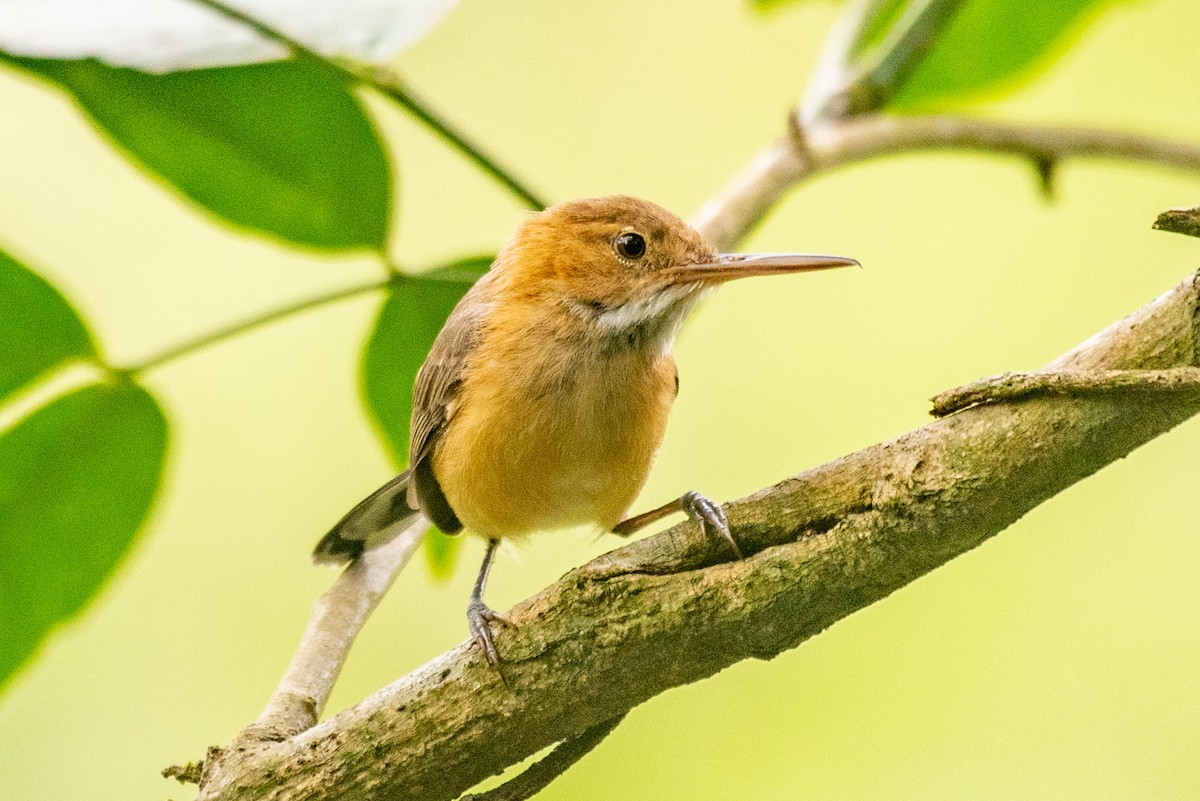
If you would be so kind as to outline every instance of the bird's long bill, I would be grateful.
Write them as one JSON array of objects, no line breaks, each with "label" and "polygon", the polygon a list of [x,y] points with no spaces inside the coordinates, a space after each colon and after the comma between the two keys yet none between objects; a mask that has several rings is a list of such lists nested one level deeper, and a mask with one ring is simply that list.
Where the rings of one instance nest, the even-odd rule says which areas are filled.
[{"label": "bird's long bill", "polygon": [[672,270],[670,274],[670,284],[688,284],[693,283],[716,284],[743,277],[806,272],[861,265],[854,259],[836,256],[801,254],[719,254],[713,261],[688,265]]}]

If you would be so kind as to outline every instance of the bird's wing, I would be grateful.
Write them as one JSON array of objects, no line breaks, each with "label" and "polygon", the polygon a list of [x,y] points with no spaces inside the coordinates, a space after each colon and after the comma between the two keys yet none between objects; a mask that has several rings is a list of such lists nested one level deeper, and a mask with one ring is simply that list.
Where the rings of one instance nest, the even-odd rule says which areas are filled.
[{"label": "bird's wing", "polygon": [[313,559],[318,564],[339,565],[358,558],[365,550],[388,541],[402,531],[417,514],[417,510],[407,503],[407,494],[410,483],[410,470],[405,470],[359,503],[338,522],[319,542],[313,552]]},{"label": "bird's wing", "polygon": [[409,505],[418,505],[442,531],[453,534],[461,530],[462,525],[449,505],[432,471],[431,456],[441,433],[454,414],[464,372],[470,357],[477,346],[488,309],[488,303],[474,302],[459,304],[447,320],[417,375],[413,391],[413,412],[410,430],[409,462],[413,477],[408,492]]},{"label": "bird's wing", "polygon": [[459,304],[449,317],[417,375],[413,390],[413,410],[410,440],[410,468],[388,482],[346,514],[318,544],[313,555],[318,564],[339,564],[355,559],[365,550],[387,541],[396,535],[419,510],[446,533],[457,533],[463,527],[446,500],[432,471],[430,456],[441,432],[452,416],[466,363],[477,342],[487,308],[487,303]]}]

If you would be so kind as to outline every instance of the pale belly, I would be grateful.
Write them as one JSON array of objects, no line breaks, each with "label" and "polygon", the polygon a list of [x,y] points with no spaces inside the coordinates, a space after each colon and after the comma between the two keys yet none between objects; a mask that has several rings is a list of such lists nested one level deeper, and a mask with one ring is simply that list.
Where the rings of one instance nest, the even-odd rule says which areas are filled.
[{"label": "pale belly", "polygon": [[488,538],[518,538],[535,531],[584,524],[608,530],[623,518],[645,481],[661,439],[674,393],[674,364],[667,355],[650,360],[632,357],[608,364],[600,376],[562,375],[555,379],[529,371],[525,380],[471,382],[490,390],[465,394],[434,455],[433,470],[452,508],[468,530]]}]

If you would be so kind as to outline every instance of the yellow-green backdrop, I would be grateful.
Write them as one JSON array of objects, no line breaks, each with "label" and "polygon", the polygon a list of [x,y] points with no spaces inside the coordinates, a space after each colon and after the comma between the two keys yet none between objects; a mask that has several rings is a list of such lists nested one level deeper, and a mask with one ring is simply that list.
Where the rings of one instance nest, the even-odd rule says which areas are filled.
[{"label": "yellow-green backdrop", "polygon": [[[1192,421],[1046,504],[996,539],[771,663],[747,663],[644,704],[599,750],[543,794],[550,799],[1194,799],[1200,796],[1200,523],[1200,424]],[[724,500],[923,423],[930,394],[985,374],[1036,367],[1168,288],[1200,264],[1200,242],[1149,230],[1160,209],[1200,202],[1200,179],[1138,166],[1070,162],[1062,167],[1055,203],[1040,200],[1029,165],[999,158],[944,155],[894,158],[828,175],[793,194],[746,246],[850,253],[865,270],[730,286],[706,304],[687,327],[677,351],[683,387],[644,505],[693,487]],[[327,525],[390,472],[357,399],[355,362],[378,300],[367,297],[325,308],[179,361],[148,376],[175,423],[167,484],[141,540],[92,608],[55,637],[0,701],[0,799],[185,799],[194,792],[157,777],[163,765],[198,758],[256,715],[293,649],[311,602],[333,575],[308,565],[308,550]],[[552,199],[620,192],[648,196],[688,216],[782,128],[836,11],[831,3],[798,3],[763,17],[739,2],[465,2],[398,62],[407,80]],[[118,363],[273,305],[377,274],[372,258],[315,256],[221,227],[141,174],[108,147],[63,97],[7,70],[0,73],[0,244],[50,276],[82,310]],[[1189,0],[1115,3],[1043,77],[1013,96],[973,110],[1011,120],[1125,127],[1200,141],[1200,10]],[[497,247],[525,212],[390,106],[370,99],[400,172],[395,256],[410,268]],[[414,561],[364,632],[330,705],[340,709],[464,638],[464,603],[481,544],[470,542],[453,580],[438,584]],[[488,598],[502,610],[613,543],[567,532],[538,538],[499,561]]]}]

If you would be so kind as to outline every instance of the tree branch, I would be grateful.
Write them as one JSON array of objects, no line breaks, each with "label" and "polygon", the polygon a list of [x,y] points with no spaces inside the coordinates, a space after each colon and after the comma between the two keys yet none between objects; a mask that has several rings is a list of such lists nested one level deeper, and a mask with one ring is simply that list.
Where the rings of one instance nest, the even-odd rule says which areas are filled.
[{"label": "tree branch", "polygon": [[1172,209],[1160,214],[1153,226],[1156,230],[1174,232],[1196,237],[1200,237],[1200,206],[1186,209]]},{"label": "tree branch", "polygon": [[942,417],[979,404],[1019,400],[1041,395],[1078,395],[1088,393],[1177,393],[1200,394],[1200,369],[1189,367],[1179,367],[1163,370],[1112,370],[1089,372],[1052,372],[1008,373],[983,379],[961,387],[941,393],[932,399],[931,415]]},{"label": "tree branch", "polygon": [[524,801],[542,790],[556,778],[589,753],[613,731],[626,716],[622,713],[611,719],[602,722],[561,743],[547,756],[512,779],[493,789],[482,793],[463,796],[459,801]]},{"label": "tree branch", "polygon": [[390,541],[369,550],[348,566],[314,605],[309,622],[294,656],[259,718],[241,731],[226,749],[211,747],[205,760],[185,765],[172,765],[161,771],[164,777],[175,778],[182,783],[205,784],[224,752],[242,754],[270,742],[279,742],[309,729],[317,723],[358,633],[430,529],[431,524],[422,517],[418,517]]},{"label": "tree branch", "polygon": [[[488,776],[544,748],[608,721],[670,687],[700,680],[744,658],[769,659],[999,532],[1033,507],[1200,411],[1200,395],[1180,393],[1140,394],[1089,393],[979,406],[784,481],[727,507],[730,523],[748,558],[735,562],[687,523],[597,558],[511,610],[514,625],[496,632],[509,687],[466,642],[359,704],[302,734],[241,754],[226,767],[218,756],[199,799],[451,799]],[[1044,368],[1048,371],[1159,370],[1200,367],[1200,273]]]},{"label": "tree branch", "polygon": [[391,541],[371,549],[348,566],[315,604],[310,620],[297,651],[259,719],[244,731],[242,736],[276,740],[302,732],[317,722],[358,633],[430,529],[430,523],[421,516]]},{"label": "tree branch", "polygon": [[1054,163],[1067,158],[1085,157],[1142,162],[1191,171],[1200,171],[1200,147],[1140,134],[1088,128],[1029,126],[966,117],[862,115],[839,122],[821,123],[801,130],[793,114],[793,133],[763,150],[746,169],[702,208],[693,224],[720,250],[732,249],[791,188],[816,175],[843,166],[897,153],[948,150],[983,151]]}]

